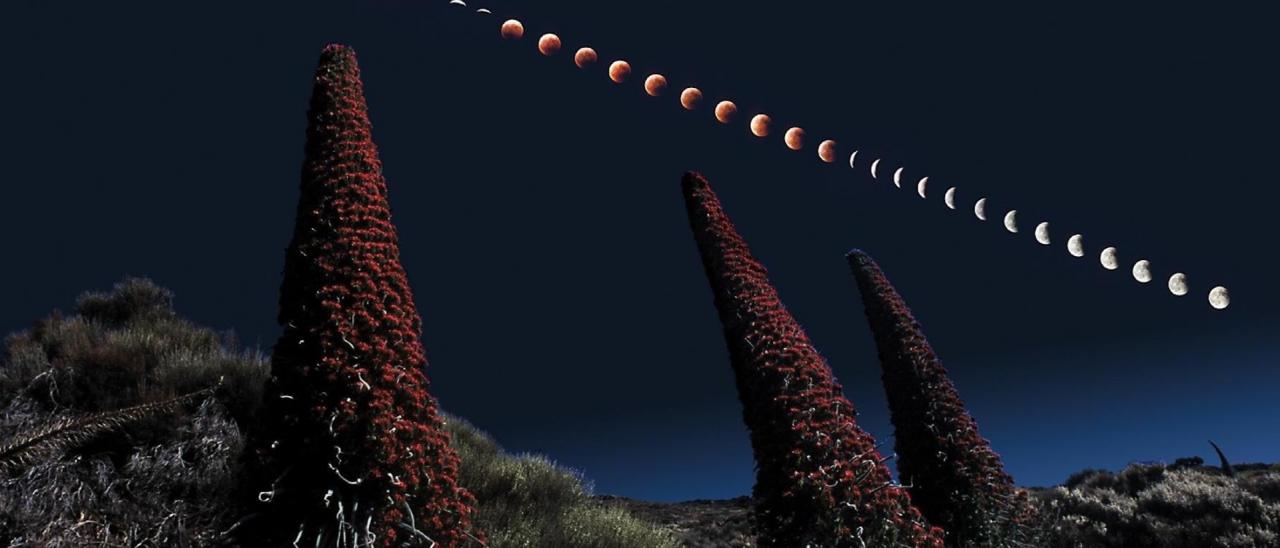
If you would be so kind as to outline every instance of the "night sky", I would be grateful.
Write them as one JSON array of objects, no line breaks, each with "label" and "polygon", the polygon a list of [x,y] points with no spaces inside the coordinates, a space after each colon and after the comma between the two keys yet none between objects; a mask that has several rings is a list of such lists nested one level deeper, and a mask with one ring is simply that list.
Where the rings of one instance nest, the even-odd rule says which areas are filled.
[{"label": "night sky", "polygon": [[[446,410],[472,421],[513,452],[537,451],[584,472],[600,492],[662,501],[748,494],[753,480],[751,454],[717,317],[686,219],[678,182],[686,169],[704,172],[789,307],[833,366],[865,429],[892,446],[876,352],[843,253],[855,246],[873,254],[913,310],[986,436],[1021,485],[1054,485],[1079,469],[1199,455],[1212,463],[1211,438],[1236,462],[1279,461],[1280,289],[1276,288],[1278,88],[1274,72],[1280,41],[1269,12],[1198,8],[973,3],[672,1],[470,2],[472,9],[453,9],[446,1],[74,2],[6,0],[0,8],[3,193],[0,332],[18,331],[87,290],[104,290],[126,275],[145,275],[176,291],[179,313],[267,350],[274,343],[276,294],[295,209],[312,70],[325,43],[346,42],[358,52],[408,273],[421,311],[433,390]],[[782,146],[781,128],[804,125],[812,141],[837,138],[844,159],[856,144],[862,169],[822,164],[811,146],[797,153]],[[906,183],[930,175],[931,198],[869,178],[862,155],[906,168]],[[639,81],[652,70],[666,73],[673,90],[660,100],[646,96]],[[749,136],[746,119],[761,110],[774,116],[776,132],[765,140]],[[718,125],[708,107],[723,97],[738,102],[739,123]],[[681,110],[675,92],[692,83],[708,94],[704,109]],[[566,49],[551,59],[536,53],[536,37],[549,30],[561,34]],[[629,59],[636,76],[622,87],[604,77],[608,60]],[[604,61],[586,72],[572,66],[572,50],[594,46]],[[526,23],[524,41],[500,41],[497,25],[508,16]],[[1164,283],[1175,270],[1189,273],[1192,294],[1173,298]],[[1096,255],[1104,244],[1120,247],[1121,270],[1103,271]],[[1139,257],[1152,260],[1156,281],[1138,285],[1128,271]],[[1208,307],[1208,288],[1230,287],[1234,303],[1224,312]],[[1053,223],[1054,245],[1036,245],[1029,229],[1045,218]],[[1087,257],[1068,256],[1064,236],[1085,233]],[[997,221],[1016,206],[1024,230],[1009,235]],[[958,185],[959,211],[944,208],[940,191]],[[987,223],[971,214],[978,195],[990,195]]]}]

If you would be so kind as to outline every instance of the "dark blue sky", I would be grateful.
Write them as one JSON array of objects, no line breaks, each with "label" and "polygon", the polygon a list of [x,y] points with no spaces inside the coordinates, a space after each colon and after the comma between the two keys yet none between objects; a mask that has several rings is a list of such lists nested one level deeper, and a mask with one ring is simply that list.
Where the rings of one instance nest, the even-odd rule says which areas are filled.
[{"label": "dark blue sky", "polygon": [[[689,169],[705,172],[787,303],[831,363],[867,430],[888,443],[890,428],[873,344],[842,254],[858,246],[876,257],[922,323],[976,419],[1021,485],[1050,485],[1079,469],[1211,453],[1205,440],[1213,437],[1236,462],[1279,460],[1280,290],[1275,286],[1277,86],[1272,74],[1280,41],[1268,13],[1246,9],[1014,4],[1005,7],[891,2],[469,2],[496,12],[488,21],[444,1],[78,2],[11,0],[0,6],[0,39],[5,55],[0,226],[5,242],[0,331],[15,331],[86,290],[106,288],[126,274],[149,276],[176,291],[180,313],[266,347],[274,342],[276,292],[296,200],[311,72],[321,47],[334,40],[351,44],[360,58],[405,260],[424,320],[434,390],[446,408],[491,432],[509,450],[542,452],[595,480],[599,492],[662,500],[735,496],[750,491],[753,464],[716,315],[684,214],[678,178]],[[600,65],[588,73],[573,68],[567,52],[550,60],[535,53],[536,35],[559,32],[569,52],[587,42],[605,59],[628,58],[639,75],[661,70],[677,88],[696,83],[714,100],[729,96],[748,114],[766,110],[778,125],[803,124],[813,139],[836,138],[845,157],[853,145],[936,185],[929,200],[801,152],[749,136],[744,122],[727,127],[679,108],[674,97],[649,99],[638,84],[612,85]],[[1058,238],[1050,248],[973,217],[970,206],[981,193],[998,214],[1016,206],[1026,229],[1048,218]],[[499,41],[497,25],[505,15],[523,19],[528,35],[520,44]],[[1205,295],[1217,283],[1230,287],[1234,302],[1224,313],[1209,309]],[[1175,269],[1191,275],[1192,295],[1175,299],[1163,286]],[[1158,281],[1140,286],[1127,271],[1138,257],[1152,260]],[[1104,272],[1095,257],[1102,245],[1119,246],[1124,268]],[[1061,243],[1070,231],[1086,234],[1087,259],[1069,257]],[[939,190],[959,185],[960,212],[945,209]]]}]

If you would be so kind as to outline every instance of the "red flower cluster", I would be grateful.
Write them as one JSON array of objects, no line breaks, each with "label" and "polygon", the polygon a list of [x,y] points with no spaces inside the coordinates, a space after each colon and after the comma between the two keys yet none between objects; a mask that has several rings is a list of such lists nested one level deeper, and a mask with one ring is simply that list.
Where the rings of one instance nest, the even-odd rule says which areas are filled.
[{"label": "red flower cluster", "polygon": [[976,421],[970,416],[949,377],[902,299],[870,256],[855,249],[846,256],[863,298],[866,312],[878,349],[895,435],[899,476],[912,487],[911,496],[926,517],[949,532],[948,544],[959,546],[995,546],[1023,542],[1028,532],[1022,527],[1032,516],[1033,508],[1027,501],[1025,492],[1015,489],[1012,479],[1004,470],[1001,460],[978,431]]},{"label": "red flower cluster", "polygon": [[472,534],[473,496],[455,483],[459,464],[428,388],[420,320],[401,262],[381,166],[373,141],[356,57],[348,47],[332,45],[324,49],[315,75],[299,201],[293,238],[287,250],[277,321],[284,327],[272,357],[272,376],[265,393],[264,423],[254,442],[254,464],[263,508],[253,544],[286,545],[300,536],[303,544],[346,538],[381,545],[460,545]]},{"label": "red flower cluster", "polygon": [[763,266],[752,257],[747,246],[722,209],[717,198],[702,175],[688,173],[682,183],[690,222],[719,311],[757,464],[757,478],[753,493],[760,546],[885,546],[942,546],[942,531],[926,525],[905,491],[895,486],[872,437],[856,425],[855,412],[826,363],[779,300]]}]

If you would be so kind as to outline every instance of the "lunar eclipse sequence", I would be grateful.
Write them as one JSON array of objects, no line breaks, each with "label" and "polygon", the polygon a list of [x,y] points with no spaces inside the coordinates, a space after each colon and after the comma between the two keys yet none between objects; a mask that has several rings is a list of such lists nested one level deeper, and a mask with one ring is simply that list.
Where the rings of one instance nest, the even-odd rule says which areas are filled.
[{"label": "lunar eclipse sequence", "polygon": [[[907,180],[905,167],[887,168],[881,158],[858,160],[859,151],[855,149],[848,155],[848,167],[856,171],[864,165],[875,182],[886,176],[900,189]],[[758,138],[766,138],[777,133],[772,116],[764,113],[757,113],[746,119],[750,134]],[[732,100],[721,99],[711,107],[715,120],[722,124],[740,123],[739,108]],[[629,61],[618,59],[607,64],[607,76],[615,84],[625,84],[632,80],[633,69]],[[679,104],[686,110],[695,111],[704,107],[705,92],[694,86],[687,86],[678,95]],[[804,129],[793,125],[782,132],[783,143],[790,150],[801,151],[811,144]],[[642,80],[644,91],[649,97],[660,97],[667,94],[669,83],[664,74],[652,73]],[[560,54],[563,44],[558,34],[546,33],[537,40],[537,48],[542,55],[551,57]],[[576,50],[571,59],[579,69],[589,69],[601,61],[595,48],[583,46]],[[816,150],[819,161],[831,165],[838,160],[838,141],[826,139],[817,143]],[[1167,287],[1172,296],[1183,297],[1190,293],[1189,278],[1185,273],[1175,272],[1168,278]],[[1147,284],[1155,280],[1151,261],[1139,258],[1132,266],[1131,274],[1138,283]],[[1231,304],[1229,290],[1221,285],[1208,290],[1208,302],[1213,309],[1224,310]],[[517,20],[509,19],[500,24],[500,37],[507,40],[522,40],[525,33],[524,24]],[[1118,248],[1109,245],[1099,252],[1099,263],[1105,270],[1114,271],[1121,267]],[[1086,255],[1084,235],[1076,233],[1066,239],[1065,248],[1072,257],[1082,258]],[[1048,246],[1054,244],[1049,221],[1041,221],[1033,229],[1034,240],[1041,245]],[[1003,226],[1010,234],[1021,233],[1017,209],[1011,209],[1003,215]],[[943,204],[952,211],[958,208],[958,186],[949,186],[943,193]],[[987,197],[979,197],[973,204],[973,214],[981,223],[988,220]],[[919,198],[928,199],[931,189],[927,175],[914,184]],[[451,5],[466,7],[464,0],[450,0]],[[479,8],[474,13],[491,16],[490,10]]]}]

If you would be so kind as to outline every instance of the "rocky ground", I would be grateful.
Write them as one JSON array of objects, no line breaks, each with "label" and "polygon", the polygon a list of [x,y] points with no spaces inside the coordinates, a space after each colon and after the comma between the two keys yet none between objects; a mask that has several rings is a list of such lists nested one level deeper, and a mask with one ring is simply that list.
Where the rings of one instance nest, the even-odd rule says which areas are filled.
[{"label": "rocky ground", "polygon": [[738,548],[755,546],[751,530],[749,496],[723,500],[698,500],[675,503],[661,503],[641,501],[615,496],[597,496],[597,500],[605,504],[621,507],[640,519],[660,525],[676,534],[684,546],[692,548]]}]

